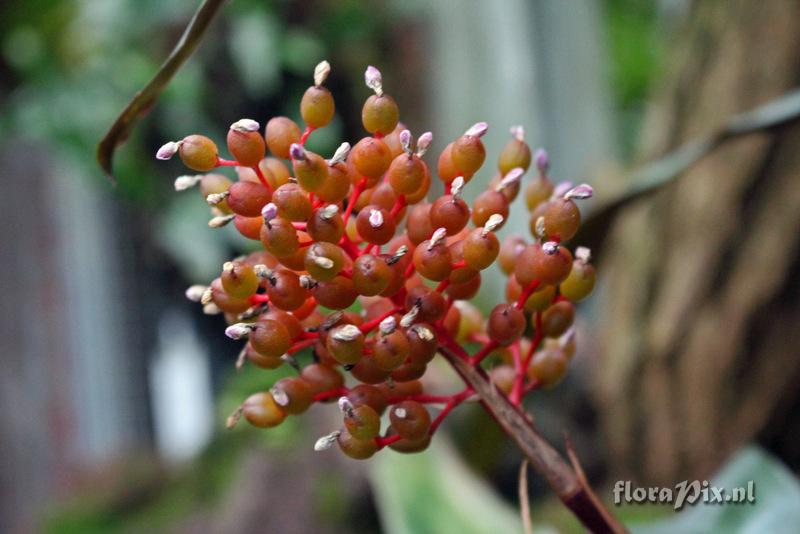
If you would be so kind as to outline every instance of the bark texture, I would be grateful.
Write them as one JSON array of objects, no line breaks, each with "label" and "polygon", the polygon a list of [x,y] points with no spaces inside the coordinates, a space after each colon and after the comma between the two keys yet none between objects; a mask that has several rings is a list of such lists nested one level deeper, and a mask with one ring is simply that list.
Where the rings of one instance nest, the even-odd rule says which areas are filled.
[{"label": "bark texture", "polygon": [[[797,380],[800,376],[800,182],[800,125],[794,123],[773,132],[753,134],[724,143],[666,189],[629,207],[614,224],[600,273],[606,273],[606,288],[600,300],[601,329],[606,335],[597,376],[601,422],[617,472],[645,481],[665,483],[708,475],[744,442],[768,434],[796,400]],[[641,159],[651,160],[720,126],[728,116],[760,105],[797,86],[800,75],[800,4],[795,0],[700,1],[693,5],[684,31],[672,48],[673,63],[646,115]]]}]

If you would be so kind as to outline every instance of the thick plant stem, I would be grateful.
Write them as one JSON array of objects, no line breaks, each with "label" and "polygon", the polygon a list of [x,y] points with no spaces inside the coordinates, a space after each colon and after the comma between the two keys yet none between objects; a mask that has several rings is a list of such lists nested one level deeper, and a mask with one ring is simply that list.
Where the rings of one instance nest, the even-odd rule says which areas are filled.
[{"label": "thick plant stem", "polygon": [[578,476],[573,468],[550,443],[542,437],[531,422],[519,409],[512,405],[504,395],[490,383],[484,372],[479,368],[474,367],[446,346],[440,346],[439,351],[448,361],[467,384],[481,399],[482,403],[489,413],[494,417],[505,433],[511,437],[528,460],[535,471],[545,478],[553,491],[589,531],[597,533],[622,533],[627,531],[623,525],[603,507],[601,503],[592,497],[592,492]]}]

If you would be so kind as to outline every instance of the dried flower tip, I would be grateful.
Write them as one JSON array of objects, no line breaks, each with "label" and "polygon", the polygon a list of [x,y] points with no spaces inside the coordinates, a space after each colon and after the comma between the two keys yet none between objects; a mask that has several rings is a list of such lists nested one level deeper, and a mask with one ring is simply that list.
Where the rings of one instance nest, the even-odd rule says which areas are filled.
[{"label": "dried flower tip", "polygon": [[330,73],[331,67],[328,61],[324,60],[317,64],[314,70],[314,85],[318,87],[322,85],[326,80]]},{"label": "dried flower tip", "polygon": [[217,315],[222,313],[222,311],[214,302],[210,302],[204,305],[203,309],[203,313],[207,315]]},{"label": "dried flower tip", "polygon": [[488,123],[484,122],[478,122],[471,126],[464,134],[466,136],[478,137],[482,137],[488,130]]},{"label": "dried flower tip", "polygon": [[522,167],[516,167],[510,171],[502,178],[500,182],[496,188],[496,191],[501,191],[506,188],[510,187],[518,183],[525,171]]},{"label": "dried flower tip", "polygon": [[334,340],[339,341],[346,342],[350,342],[355,340],[359,338],[362,334],[361,330],[354,325],[350,324],[341,327],[337,329],[332,335]]},{"label": "dried flower tip", "polygon": [[591,251],[588,247],[578,246],[575,251],[575,258],[584,263],[588,263],[591,259]]},{"label": "dried flower tip", "polygon": [[275,401],[279,406],[286,407],[290,401],[289,397],[285,391],[282,388],[274,387],[270,389],[271,395]]},{"label": "dried flower tip", "polygon": [[297,143],[291,143],[289,153],[292,160],[304,161],[308,158],[305,150],[303,146]]},{"label": "dried flower tip", "polygon": [[253,266],[253,268],[255,273],[259,279],[264,280],[269,279],[272,274],[272,270],[267,267],[266,265],[262,264],[257,264]]},{"label": "dried flower tip", "polygon": [[371,209],[369,217],[369,223],[371,227],[376,228],[380,228],[384,223],[384,219],[383,215],[381,211],[376,209]]},{"label": "dried flower tip", "polygon": [[542,244],[542,249],[545,253],[549,255],[553,255],[557,253],[559,249],[559,243],[552,241],[548,241]]},{"label": "dried flower tip", "polygon": [[247,337],[255,328],[255,325],[248,323],[236,323],[226,328],[225,332],[226,336],[232,339],[237,340]]},{"label": "dried flower tip", "polygon": [[319,267],[323,269],[329,269],[333,268],[335,264],[333,260],[323,256],[315,256],[312,261]]},{"label": "dried flower tip", "polygon": [[535,163],[540,175],[544,176],[548,173],[550,166],[550,161],[549,156],[546,150],[540,147],[535,153],[534,157]]},{"label": "dried flower tip", "polygon": [[183,175],[176,178],[174,182],[174,187],[175,191],[181,191],[186,190],[194,186],[200,182],[204,175]]},{"label": "dried flower tip", "polygon": [[317,452],[325,451],[331,448],[336,442],[338,438],[342,431],[336,430],[327,435],[321,437],[315,442],[314,449]]},{"label": "dried flower tip", "polygon": [[336,311],[328,316],[324,322],[319,326],[324,330],[329,330],[339,322],[343,316],[343,311]]},{"label": "dried flower tip", "polygon": [[222,271],[224,273],[231,273],[234,269],[234,264],[232,261],[228,261],[223,264]]},{"label": "dried flower tip", "polygon": [[243,133],[255,132],[260,130],[260,126],[258,122],[254,120],[246,118],[243,118],[231,124],[230,129],[238,132]]},{"label": "dried flower tip", "polygon": [[237,318],[240,321],[246,321],[254,318],[260,315],[265,312],[270,308],[267,302],[261,303],[251,307],[246,310],[238,315]]},{"label": "dried flower tip", "polygon": [[432,250],[436,246],[442,242],[446,239],[447,232],[445,228],[439,228],[433,233],[429,242],[427,250]]},{"label": "dried flower tip", "polygon": [[310,289],[316,286],[317,282],[309,275],[301,275],[299,278],[299,283],[302,288],[306,289]]},{"label": "dried flower tip", "polygon": [[497,228],[503,223],[504,219],[502,215],[496,213],[492,214],[486,222],[481,232],[481,236],[486,236],[488,233],[493,231]]},{"label": "dried flower tip", "polygon": [[234,220],[235,216],[234,214],[229,214],[227,215],[218,215],[211,218],[208,222],[208,226],[211,228],[219,228],[225,226]]},{"label": "dried flower tip", "polygon": [[328,165],[332,166],[345,161],[346,160],[351,149],[351,145],[347,142],[343,142],[337,149],[332,157],[328,161]]},{"label": "dried flower tip", "polygon": [[581,184],[571,189],[564,194],[564,199],[587,199],[592,197],[593,193],[593,189],[590,185],[586,184]]},{"label": "dried flower tip", "polygon": [[243,413],[243,407],[241,406],[235,410],[228,418],[226,422],[226,428],[230,429],[234,428],[240,419]]},{"label": "dried flower tip", "polygon": [[329,220],[333,218],[339,210],[339,207],[335,204],[328,204],[320,209],[320,217],[325,220]]},{"label": "dried flower tip", "polygon": [[220,193],[215,193],[209,194],[206,198],[207,203],[212,206],[214,206],[224,201],[229,195],[229,191],[225,191]]},{"label": "dried flower tip", "polygon": [[408,251],[408,245],[401,245],[394,254],[385,260],[386,264],[390,266],[398,262]]},{"label": "dried flower tip", "polygon": [[379,326],[379,330],[381,334],[386,335],[393,333],[396,329],[397,325],[397,322],[394,316],[389,316],[382,320]]},{"label": "dried flower tip", "polygon": [[163,145],[159,148],[156,154],[156,158],[160,160],[169,160],[177,153],[180,148],[182,141],[174,142],[176,141],[169,141]]},{"label": "dried flower tip", "polygon": [[247,348],[245,345],[239,353],[236,360],[235,364],[235,368],[236,370],[240,370],[244,365],[247,358]]},{"label": "dried flower tip", "polygon": [[413,154],[412,145],[413,141],[413,137],[411,133],[408,129],[404,129],[399,133],[399,138],[403,151],[410,156]]},{"label": "dried flower tip", "polygon": [[393,409],[393,413],[397,418],[404,419],[407,417],[407,412],[404,408],[400,407]]},{"label": "dried flower tip", "polygon": [[200,303],[204,305],[208,304],[208,303],[212,302],[213,294],[212,288],[209,285],[203,292],[200,298]]},{"label": "dried flower tip", "polygon": [[289,365],[299,373],[301,371],[301,367],[298,361],[291,355],[287,353],[282,355],[280,359]]},{"label": "dried flower tip", "polygon": [[576,330],[573,324],[564,334],[558,338],[558,345],[562,348],[566,347],[570,344],[573,343],[576,335]]},{"label": "dried flower tip", "polygon": [[515,125],[510,128],[510,132],[513,137],[520,142],[524,141],[525,132],[524,131],[524,127],[521,125]]},{"label": "dried flower tip", "polygon": [[545,217],[541,216],[537,218],[535,225],[536,236],[540,238],[544,238],[546,234]]},{"label": "dried flower tip", "polygon": [[424,133],[418,138],[417,142],[417,146],[416,155],[421,158],[427,151],[432,143],[433,139],[433,134],[429,131]]},{"label": "dried flower tip", "polygon": [[261,215],[265,222],[269,222],[277,216],[278,210],[277,206],[274,203],[270,202],[263,207],[261,211]]},{"label": "dried flower tip", "polygon": [[343,396],[338,399],[338,407],[344,414],[348,416],[352,416],[353,411],[354,407],[351,401],[345,396]]},{"label": "dried flower tip", "polygon": [[457,176],[452,180],[451,184],[451,192],[450,194],[454,197],[458,198],[460,195],[465,184],[465,180],[464,180],[463,176]]},{"label": "dried flower tip", "polygon": [[382,76],[379,70],[373,66],[369,65],[365,72],[365,83],[367,87],[374,91],[376,95],[379,97],[383,95],[382,80]]},{"label": "dried flower tip", "polygon": [[433,331],[425,325],[415,325],[412,329],[418,336],[418,337],[424,341],[433,341],[434,337]]},{"label": "dried flower tip", "polygon": [[420,311],[420,306],[416,303],[408,312],[401,317],[400,324],[401,328],[407,328],[411,326],[416,319]]},{"label": "dried flower tip", "polygon": [[187,299],[193,302],[200,302],[203,297],[204,293],[210,288],[208,286],[200,285],[192,285],[185,291],[185,295]]}]

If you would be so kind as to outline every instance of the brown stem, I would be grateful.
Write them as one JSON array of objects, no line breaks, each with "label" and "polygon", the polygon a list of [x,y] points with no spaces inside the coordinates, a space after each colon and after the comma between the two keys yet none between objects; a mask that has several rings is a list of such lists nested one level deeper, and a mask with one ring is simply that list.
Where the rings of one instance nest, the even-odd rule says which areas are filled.
[{"label": "brown stem", "polygon": [[448,361],[462,378],[480,397],[484,406],[496,420],[501,427],[515,442],[537,472],[546,479],[551,488],[559,498],[564,503],[589,531],[597,533],[620,533],[627,532],[624,526],[593,497],[574,470],[554,447],[542,437],[528,418],[508,401],[506,396],[491,384],[482,369],[474,367],[446,346],[440,346],[439,351]]}]

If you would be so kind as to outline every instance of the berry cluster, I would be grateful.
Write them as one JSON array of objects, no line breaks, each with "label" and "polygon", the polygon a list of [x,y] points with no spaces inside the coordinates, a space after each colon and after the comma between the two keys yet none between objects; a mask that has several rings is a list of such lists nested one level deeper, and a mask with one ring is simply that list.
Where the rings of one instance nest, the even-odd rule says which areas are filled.
[{"label": "berry cluster", "polygon": [[[428,202],[432,174],[423,157],[433,141],[430,131],[415,138],[400,122],[396,101],[383,91],[380,71],[370,66],[365,73],[366,85],[374,92],[363,105],[362,121],[368,135],[352,146],[344,142],[329,160],[304,148],[311,132],[328,124],[335,113],[334,99],[324,84],[331,67],[324,61],[315,68],[314,83],[303,95],[300,108],[305,130],[285,116],[269,119],[262,137],[259,123],[246,118],[231,124],[226,145],[234,160],[222,159],[213,140],[197,134],[164,145],[156,155],[163,160],[178,154],[187,167],[203,173],[225,166],[236,167],[237,182],[217,173],[178,177],[174,185],[180,190],[196,185],[212,208],[211,227],[232,223],[243,236],[262,243],[262,249],[224,264],[220,275],[207,286],[191,286],[186,296],[201,303],[207,313],[225,313],[228,337],[247,340],[237,365],[247,360],[264,370],[292,364],[299,376],[278,380],[269,390],[251,395],[229,419],[230,427],[242,416],[257,427],[272,427],[318,403],[337,401],[343,417],[343,427],[317,441],[317,451],[337,444],[350,458],[368,458],[385,445],[402,452],[423,451],[448,412],[475,395],[470,387],[451,395],[430,395],[419,381],[440,347],[446,347],[474,366],[486,366],[494,383],[517,406],[528,391],[556,384],[564,375],[575,348],[573,303],[590,294],[596,277],[587,250],[579,247],[574,256],[561,244],[576,235],[581,216],[574,200],[592,195],[588,185],[553,184],[548,176],[549,159],[543,150],[532,156],[521,127],[515,127],[498,160],[498,172],[470,207],[460,194],[484,163],[486,123],[477,123],[442,150],[436,168],[446,194]],[[502,227],[533,159],[539,172],[524,191],[531,218],[532,244],[513,236],[500,243],[494,232]],[[505,302],[496,305],[486,319],[468,301],[480,290],[481,272],[497,261],[508,278]],[[312,347],[313,360],[302,367],[293,354]],[[433,419],[426,405],[444,406]],[[388,409],[388,423],[382,432],[381,415]],[[481,344],[472,356],[462,347]]]}]

